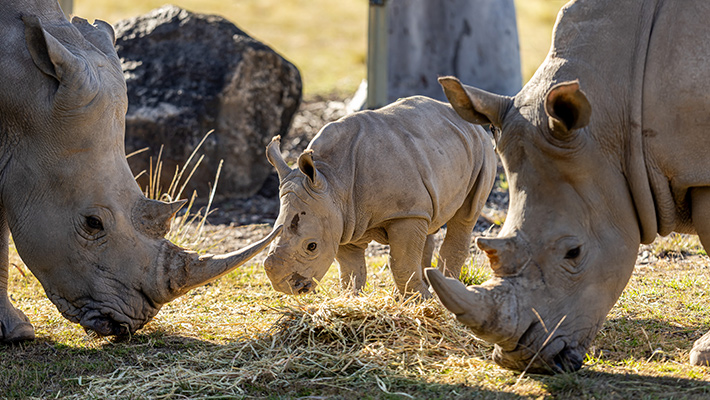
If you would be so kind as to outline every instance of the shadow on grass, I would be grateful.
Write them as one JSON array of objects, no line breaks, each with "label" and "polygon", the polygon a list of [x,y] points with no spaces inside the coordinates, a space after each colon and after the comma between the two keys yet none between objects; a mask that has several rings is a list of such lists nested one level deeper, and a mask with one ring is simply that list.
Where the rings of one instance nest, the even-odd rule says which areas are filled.
[{"label": "shadow on grass", "polygon": [[547,376],[533,376],[529,378],[539,381],[548,393],[556,398],[571,399],[595,399],[599,398],[608,399],[644,399],[648,398],[679,399],[702,399],[710,397],[710,385],[706,380],[671,377],[673,376],[664,377],[622,372],[599,372],[583,368],[580,372]]},{"label": "shadow on grass", "polygon": [[[103,387],[100,392],[93,392],[98,386],[96,379],[115,382],[116,387],[107,390],[119,398],[147,398],[158,397],[199,398],[218,395],[233,398],[232,393],[213,388],[215,381],[202,386],[208,389],[195,388],[202,382],[188,382],[184,377],[170,371],[177,365],[183,373],[187,371],[205,374],[222,363],[226,352],[236,358],[238,348],[251,348],[254,355],[246,361],[232,360],[232,370],[248,369],[262,361],[257,351],[267,338],[224,344],[219,344],[158,330],[146,333],[139,333],[128,340],[88,339],[86,347],[76,347],[41,337],[31,342],[0,345],[0,399],[85,397],[112,398]],[[308,397],[334,399],[390,399],[413,398],[440,399],[467,398],[494,399],[516,399],[522,396],[478,387],[474,384],[445,384],[424,382],[396,373],[384,374],[380,371],[371,370],[357,376],[350,384],[336,383],[314,371],[303,370],[288,377],[275,377],[263,372],[247,382],[239,381],[238,397],[284,399]],[[137,374],[156,380],[166,379],[159,370],[163,370],[176,381],[186,380],[176,386],[158,392],[138,394],[125,391],[124,375]],[[136,385],[141,386],[140,379],[132,379]],[[215,380],[223,380],[224,376],[214,375]]]},{"label": "shadow on grass", "polygon": [[[456,399],[579,398],[702,398],[710,395],[710,385],[705,380],[682,377],[689,375],[664,368],[660,362],[655,369],[629,373],[635,368],[610,367],[611,371],[597,371],[598,367],[587,364],[580,372],[550,376],[529,375],[519,384],[515,382],[518,375],[494,368],[480,368],[479,372],[454,379],[455,384],[445,383],[449,377],[437,377],[436,372],[419,373],[412,369],[388,365],[376,365],[376,356],[363,356],[358,365],[333,349],[323,346],[323,354],[308,353],[301,343],[287,343],[278,331],[258,338],[221,344],[180,335],[173,331],[154,329],[141,332],[128,340],[87,339],[84,345],[72,345],[42,337],[32,342],[12,345],[0,345],[0,398],[53,398],[93,396],[103,398],[162,397],[199,398],[209,396],[264,398],[393,399],[415,398],[430,399]],[[655,320],[612,320],[604,327],[620,336],[631,335],[641,328],[653,335],[677,335],[687,343],[690,332],[700,331],[705,328],[679,330],[676,326]],[[346,343],[353,354],[364,354],[365,345],[358,343]],[[134,392],[125,392],[128,385],[135,385]],[[162,388],[156,381],[166,381]]]},{"label": "shadow on grass", "polygon": [[187,337],[177,336],[158,331],[140,333],[127,340],[111,340],[104,338],[92,339],[88,337],[84,340],[84,345],[75,346],[40,336],[35,341],[12,344],[0,344],[0,398],[59,397],[77,393],[80,389],[81,380],[87,377],[110,374],[120,367],[142,367],[142,358],[160,358],[161,353],[172,354],[169,358],[178,359],[181,351],[218,349],[219,345]]}]

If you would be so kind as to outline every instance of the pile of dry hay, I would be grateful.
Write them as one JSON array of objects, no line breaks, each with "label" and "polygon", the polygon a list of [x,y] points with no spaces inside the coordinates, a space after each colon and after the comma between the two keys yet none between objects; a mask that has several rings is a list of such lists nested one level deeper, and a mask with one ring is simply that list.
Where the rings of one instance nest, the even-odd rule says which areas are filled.
[{"label": "pile of dry hay", "polygon": [[169,356],[163,355],[139,357],[139,366],[120,367],[108,376],[84,378],[80,383],[85,389],[85,395],[99,398],[110,397],[162,397],[195,398],[253,395],[257,393],[292,393],[299,388],[330,388],[340,391],[352,390],[358,382],[375,381],[382,391],[387,392],[385,381],[394,376],[427,380],[433,375],[442,384],[441,376],[453,368],[470,371],[472,378],[481,367],[481,359],[490,353],[490,347],[477,339],[435,300],[402,302],[383,289],[376,289],[372,292],[359,296],[343,294],[331,297],[319,293],[311,304],[295,299],[292,304],[272,310],[279,318],[255,337],[244,337],[222,346]]}]

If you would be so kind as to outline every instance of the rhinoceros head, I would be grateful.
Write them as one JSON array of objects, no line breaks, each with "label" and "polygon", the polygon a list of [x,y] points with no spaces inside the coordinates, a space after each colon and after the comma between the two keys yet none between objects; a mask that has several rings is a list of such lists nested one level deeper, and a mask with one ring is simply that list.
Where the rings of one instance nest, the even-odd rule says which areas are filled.
[{"label": "rhinoceros head", "polygon": [[446,279],[434,270],[426,271],[431,283],[443,304],[483,339],[496,343],[494,358],[500,365],[513,369],[543,372],[578,369],[583,362],[586,350],[629,279],[636,255],[640,235],[633,204],[621,166],[621,155],[614,150],[614,132],[599,132],[590,121],[593,107],[577,81],[563,82],[546,89],[530,84],[514,98],[499,96],[463,85],[456,78],[441,78],[440,82],[453,106],[464,119],[477,124],[493,124],[498,150],[508,178],[510,201],[507,217],[498,238],[478,238],[477,244],[488,256],[495,277],[481,286],[466,287],[457,281]]},{"label": "rhinoceros head", "polygon": [[2,141],[0,199],[2,206],[1,228],[12,233],[18,253],[43,286],[48,296],[66,318],[102,335],[123,334],[137,330],[152,318],[163,304],[241,264],[270,243],[273,235],[243,251],[221,256],[200,256],[177,247],[164,238],[172,217],[183,202],[166,203],[145,198],[135,181],[125,159],[124,124],[127,105],[126,89],[120,63],[113,45],[113,28],[99,20],[92,25],[79,17],[67,22],[54,0],[37,11],[39,16],[25,14],[6,30],[6,39],[17,48],[5,54],[1,49],[0,74],[16,78],[11,82],[3,78],[0,97],[0,137]]},{"label": "rhinoceros head", "polygon": [[279,148],[279,137],[275,137],[267,148],[267,157],[278,173],[280,181],[280,209],[276,224],[284,225],[284,229],[279,238],[272,243],[264,263],[266,272],[275,290],[289,294],[304,294],[312,291],[327,272],[335,257],[342,232],[342,215],[333,196],[329,194],[328,184],[322,172],[317,169],[312,157],[311,149],[303,152],[298,160],[298,168],[291,169],[282,158]]}]

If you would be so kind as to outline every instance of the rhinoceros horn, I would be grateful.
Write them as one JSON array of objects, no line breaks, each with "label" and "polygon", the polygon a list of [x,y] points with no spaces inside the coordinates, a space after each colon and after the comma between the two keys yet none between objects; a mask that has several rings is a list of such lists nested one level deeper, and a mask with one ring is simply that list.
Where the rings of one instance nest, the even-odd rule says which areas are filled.
[{"label": "rhinoceros horn", "polygon": [[186,293],[193,288],[206,284],[222,276],[243,264],[267,246],[282,231],[282,226],[280,225],[273,229],[269,235],[245,248],[234,252],[222,255],[199,255],[194,252],[185,250],[166,240],[163,243],[158,257],[155,287],[154,301],[164,304]]},{"label": "rhinoceros horn", "polygon": [[157,238],[162,238],[168,233],[173,215],[186,203],[186,200],[181,200],[169,203],[148,199],[142,199],[136,203],[132,213],[133,223],[135,228],[150,236]]},{"label": "rhinoceros horn", "polygon": [[480,237],[476,239],[477,246],[486,253],[492,269],[497,277],[506,277],[518,275],[523,270],[530,260],[530,253],[528,249],[527,243],[520,232],[517,236],[490,238]]},{"label": "rhinoceros horn", "polygon": [[518,325],[517,299],[512,292],[512,288],[507,283],[495,278],[481,285],[467,287],[457,279],[445,277],[437,268],[427,268],[425,272],[430,283],[444,306],[455,315],[460,322],[468,326],[479,338],[495,343],[504,342],[514,336]]},{"label": "rhinoceros horn", "polygon": [[275,136],[267,146],[266,151],[267,160],[274,166],[277,172],[280,181],[282,181],[292,170],[285,161],[282,156],[280,149],[280,136]]},{"label": "rhinoceros horn", "polygon": [[444,91],[447,98],[456,112],[465,120],[472,123],[481,125],[492,124],[500,128],[502,123],[502,119],[512,102],[512,98],[491,93],[485,91],[471,86],[463,85],[456,77],[440,77],[438,80]]}]

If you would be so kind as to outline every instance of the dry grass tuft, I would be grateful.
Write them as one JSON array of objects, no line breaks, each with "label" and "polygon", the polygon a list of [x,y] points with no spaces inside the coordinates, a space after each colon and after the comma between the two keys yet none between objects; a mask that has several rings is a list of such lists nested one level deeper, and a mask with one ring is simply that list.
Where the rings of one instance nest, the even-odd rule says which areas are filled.
[{"label": "dry grass tuft", "polygon": [[140,363],[147,368],[120,367],[108,375],[84,378],[82,382],[85,392],[76,396],[90,395],[98,397],[168,397],[193,398],[241,396],[254,392],[277,393],[291,392],[295,383],[300,382],[304,388],[335,389],[353,392],[360,381],[375,380],[382,393],[389,392],[387,382],[391,379],[420,379],[432,374],[440,374],[471,357],[484,355],[489,347],[476,339],[434,300],[401,302],[386,289],[377,289],[361,296],[317,294],[298,298],[269,310],[278,319],[253,320],[260,328],[256,335],[245,334],[222,346],[213,346],[181,356],[179,360],[166,365],[162,355],[153,360],[146,358]]}]

